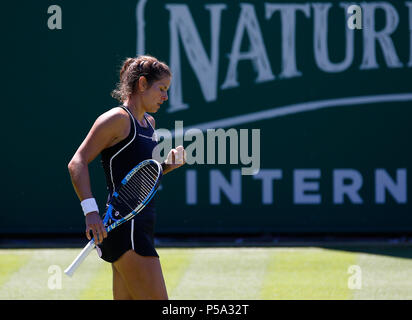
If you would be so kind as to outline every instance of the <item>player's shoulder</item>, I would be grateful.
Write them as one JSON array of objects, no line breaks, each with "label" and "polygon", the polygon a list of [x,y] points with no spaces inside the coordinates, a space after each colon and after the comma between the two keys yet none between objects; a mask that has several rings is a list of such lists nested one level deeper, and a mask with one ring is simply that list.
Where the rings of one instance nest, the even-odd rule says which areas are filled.
[{"label": "player's shoulder", "polygon": [[155,128],[155,121],[154,117],[147,113],[145,113],[145,115],[148,121],[149,121],[153,128]]},{"label": "player's shoulder", "polygon": [[98,117],[98,120],[103,123],[108,125],[113,124],[125,124],[129,122],[130,121],[129,114],[123,109],[119,107],[114,107],[105,112]]}]

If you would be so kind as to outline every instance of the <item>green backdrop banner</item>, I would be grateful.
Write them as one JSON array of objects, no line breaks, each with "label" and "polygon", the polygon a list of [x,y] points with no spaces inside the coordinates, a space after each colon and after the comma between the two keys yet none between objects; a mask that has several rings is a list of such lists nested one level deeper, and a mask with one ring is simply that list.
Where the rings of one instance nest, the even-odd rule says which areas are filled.
[{"label": "green backdrop banner", "polygon": [[[1,233],[74,233],[84,231],[84,218],[67,170],[67,165],[98,115],[118,104],[109,94],[116,87],[119,69],[124,59],[139,54],[151,54],[169,64],[174,75],[168,101],[155,116],[157,129],[166,129],[174,134],[172,147],[181,142],[190,150],[193,162],[164,177],[158,196],[157,234],[219,233],[412,232],[412,210],[410,202],[410,173],[412,161],[412,1],[363,1],[351,8],[356,3],[340,1],[189,1],[146,0],[132,1],[24,1],[4,3],[3,78],[3,200]],[[99,158],[90,164],[92,189],[102,211],[108,194]],[[213,140],[213,128],[218,136]]]}]

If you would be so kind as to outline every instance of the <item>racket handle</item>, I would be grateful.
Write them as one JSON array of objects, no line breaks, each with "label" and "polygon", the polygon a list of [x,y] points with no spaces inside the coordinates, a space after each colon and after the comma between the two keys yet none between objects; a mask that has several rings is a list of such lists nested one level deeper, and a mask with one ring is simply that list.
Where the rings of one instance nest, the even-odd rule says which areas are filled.
[{"label": "racket handle", "polygon": [[64,271],[65,274],[71,277],[74,273],[75,271],[90,253],[95,247],[94,240],[91,240],[83,249],[79,254],[74,260],[70,266]]}]

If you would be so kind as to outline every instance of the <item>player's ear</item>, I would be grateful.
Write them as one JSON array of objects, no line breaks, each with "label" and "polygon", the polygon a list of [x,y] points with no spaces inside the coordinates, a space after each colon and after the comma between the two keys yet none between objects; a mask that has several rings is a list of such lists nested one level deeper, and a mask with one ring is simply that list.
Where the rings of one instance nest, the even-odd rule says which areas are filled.
[{"label": "player's ear", "polygon": [[146,78],[145,76],[141,76],[138,81],[138,89],[140,93],[144,92],[147,88],[148,87],[148,83]]}]

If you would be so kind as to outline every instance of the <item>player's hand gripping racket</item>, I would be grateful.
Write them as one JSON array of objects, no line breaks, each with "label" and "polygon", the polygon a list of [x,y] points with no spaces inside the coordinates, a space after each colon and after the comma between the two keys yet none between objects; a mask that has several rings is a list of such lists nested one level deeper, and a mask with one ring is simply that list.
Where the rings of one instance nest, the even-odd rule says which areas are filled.
[{"label": "player's hand gripping racket", "polygon": [[[150,201],[158,189],[163,172],[162,167],[156,160],[150,159],[141,162],[129,172],[123,180],[118,190],[114,193],[107,209],[105,217],[103,222],[107,232],[109,232],[123,223],[131,219],[141,211]],[[64,271],[68,276],[72,276],[75,271],[89,254],[95,247],[94,239],[92,239],[84,248],[68,268]],[[118,219],[113,218],[112,213],[117,211],[121,213],[122,217]],[[107,226],[109,220],[114,222]]]}]

